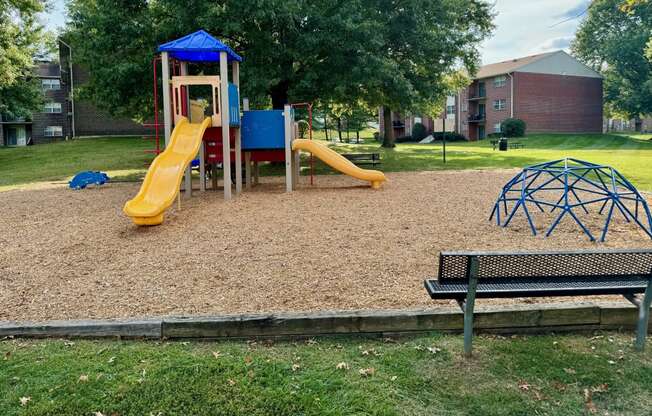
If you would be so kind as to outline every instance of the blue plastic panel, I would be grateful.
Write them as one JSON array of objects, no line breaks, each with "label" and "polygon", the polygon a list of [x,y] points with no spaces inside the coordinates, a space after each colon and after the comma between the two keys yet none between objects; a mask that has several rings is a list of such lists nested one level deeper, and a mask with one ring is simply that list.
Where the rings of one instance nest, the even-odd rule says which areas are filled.
[{"label": "blue plastic panel", "polygon": [[235,84],[229,82],[229,108],[230,126],[235,127],[240,126],[240,113],[239,96],[238,89]]},{"label": "blue plastic panel", "polygon": [[242,132],[242,150],[248,150],[279,149],[285,149],[284,126],[283,110],[258,110],[256,111],[244,111],[242,118],[242,124],[241,128]]}]

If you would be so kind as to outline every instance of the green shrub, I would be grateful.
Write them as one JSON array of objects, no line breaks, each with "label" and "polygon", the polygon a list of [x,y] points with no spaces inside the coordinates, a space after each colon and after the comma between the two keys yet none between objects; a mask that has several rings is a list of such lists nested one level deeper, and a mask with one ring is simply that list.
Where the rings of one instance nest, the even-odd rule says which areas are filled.
[{"label": "green shrub", "polygon": [[501,124],[501,128],[502,132],[505,137],[524,137],[526,129],[526,124],[523,120],[514,118],[510,118],[505,120]]},{"label": "green shrub", "polygon": [[412,128],[412,140],[416,142],[420,141],[426,137],[427,137],[428,133],[426,127],[421,123],[415,123],[413,127]]},{"label": "green shrub", "polygon": [[[465,141],[468,139],[462,135],[455,132],[446,132],[446,141],[448,142],[461,141]],[[436,132],[432,134],[435,140],[438,141],[443,140],[443,137],[444,133],[442,132]]]},{"label": "green shrub", "polygon": [[414,142],[413,136],[407,135],[409,136],[400,136],[395,138],[395,143],[399,143]]},{"label": "green shrub", "polygon": [[300,120],[296,123],[298,124],[299,135],[301,139],[305,138],[305,136],[309,129],[309,123],[305,120]]}]

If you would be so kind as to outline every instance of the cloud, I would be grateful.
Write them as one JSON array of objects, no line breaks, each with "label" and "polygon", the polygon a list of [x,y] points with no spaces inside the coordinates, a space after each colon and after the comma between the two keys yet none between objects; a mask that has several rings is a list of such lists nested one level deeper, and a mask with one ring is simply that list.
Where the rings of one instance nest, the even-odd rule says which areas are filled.
[{"label": "cloud", "polygon": [[558,37],[550,39],[540,44],[539,49],[540,51],[544,52],[553,50],[566,49],[570,47],[570,44],[574,38],[574,36],[564,36],[562,37]]},{"label": "cloud", "polygon": [[492,37],[483,43],[480,50],[484,64],[498,62],[551,50],[566,49],[574,37],[578,26],[582,18],[570,18],[564,16],[574,17],[581,13],[590,2],[586,0],[538,0],[534,1],[512,0],[495,0],[495,10],[497,14],[495,21],[496,29]]},{"label": "cloud", "polygon": [[554,17],[560,19],[568,19],[578,17],[585,13],[591,4],[591,0],[582,0],[580,3],[568,9],[564,12],[560,14],[555,15]]}]

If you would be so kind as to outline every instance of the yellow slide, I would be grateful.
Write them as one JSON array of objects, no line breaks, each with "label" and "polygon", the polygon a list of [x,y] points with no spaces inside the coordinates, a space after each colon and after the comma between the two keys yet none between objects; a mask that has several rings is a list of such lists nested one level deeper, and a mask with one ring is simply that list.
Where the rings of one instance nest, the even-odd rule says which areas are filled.
[{"label": "yellow slide", "polygon": [[123,209],[124,213],[131,218],[138,225],[158,225],[162,223],[164,211],[171,206],[179,192],[180,184],[186,168],[198,153],[205,130],[211,125],[211,119],[207,118],[200,124],[189,123],[188,119],[183,117],[173,130],[169,144],[164,151],[153,160],[138,194],[131,200],[126,203]]},{"label": "yellow slide", "polygon": [[363,169],[357,166],[333,150],[324,145],[312,140],[302,139],[295,139],[292,143],[292,150],[304,150],[310,152],[334,169],[358,179],[370,182],[372,188],[376,189],[380,188],[382,182],[387,181],[385,176],[381,171]]}]

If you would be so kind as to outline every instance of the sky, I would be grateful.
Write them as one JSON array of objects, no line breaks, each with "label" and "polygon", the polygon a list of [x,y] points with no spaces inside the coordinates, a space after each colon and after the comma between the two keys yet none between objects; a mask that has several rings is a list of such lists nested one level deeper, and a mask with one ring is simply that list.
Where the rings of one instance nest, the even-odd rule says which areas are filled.
[{"label": "sky", "polygon": [[[567,51],[581,18],[576,18],[582,15],[587,8],[591,0],[492,0],[496,4],[494,9],[497,14],[495,20],[496,28],[491,38],[484,42],[480,49],[483,64],[493,63],[539,53],[562,49]],[[65,24],[65,0],[53,0],[49,11],[43,17],[43,23],[49,28],[55,30]]]}]

